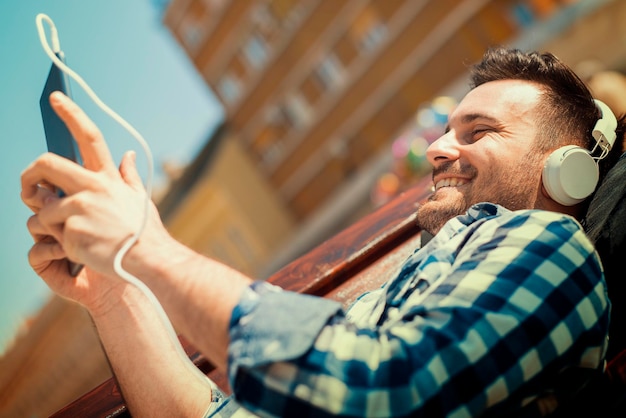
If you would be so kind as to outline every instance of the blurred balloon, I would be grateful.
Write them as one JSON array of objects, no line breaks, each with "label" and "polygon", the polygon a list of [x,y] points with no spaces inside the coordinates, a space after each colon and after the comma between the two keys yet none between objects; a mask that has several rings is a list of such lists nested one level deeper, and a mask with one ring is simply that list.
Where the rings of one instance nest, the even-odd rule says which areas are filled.
[{"label": "blurred balloon", "polygon": [[447,124],[449,114],[451,113],[456,105],[456,100],[450,97],[446,96],[441,96],[436,98],[432,102],[432,109],[434,113],[437,125],[443,125]]},{"label": "blurred balloon", "polygon": [[398,193],[399,193],[400,183],[398,176],[396,174],[388,172],[384,174],[379,178],[374,187],[371,194],[371,199],[375,206],[381,205],[385,203]]},{"label": "blurred balloon", "polygon": [[416,137],[411,140],[406,157],[406,161],[411,171],[417,174],[421,174],[424,170],[424,166],[428,164],[426,157],[426,151],[429,145],[427,141],[422,137]]},{"label": "blurred balloon", "polygon": [[426,107],[419,110],[417,114],[417,123],[419,127],[425,128],[429,128],[435,125],[437,121],[436,115],[432,108]]}]

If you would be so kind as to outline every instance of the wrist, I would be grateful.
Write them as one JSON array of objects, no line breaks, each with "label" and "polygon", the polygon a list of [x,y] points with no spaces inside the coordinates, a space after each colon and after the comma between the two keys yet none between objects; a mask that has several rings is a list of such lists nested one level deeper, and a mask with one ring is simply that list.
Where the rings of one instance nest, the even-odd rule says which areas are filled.
[{"label": "wrist", "polygon": [[177,277],[176,271],[185,271],[181,266],[189,265],[193,257],[198,255],[165,232],[152,237],[147,234],[141,237],[138,241],[128,252],[122,261],[122,267],[129,273],[138,278],[150,288],[157,286],[169,277]]},{"label": "wrist", "polygon": [[93,292],[94,297],[89,300],[85,300],[80,303],[87,309],[94,321],[100,318],[106,318],[113,314],[118,314],[127,315],[124,312],[132,302],[133,294],[137,289],[131,284],[115,277],[107,277],[98,273],[89,270],[85,273],[88,275],[90,283],[95,286],[102,284],[104,290],[97,292]]}]

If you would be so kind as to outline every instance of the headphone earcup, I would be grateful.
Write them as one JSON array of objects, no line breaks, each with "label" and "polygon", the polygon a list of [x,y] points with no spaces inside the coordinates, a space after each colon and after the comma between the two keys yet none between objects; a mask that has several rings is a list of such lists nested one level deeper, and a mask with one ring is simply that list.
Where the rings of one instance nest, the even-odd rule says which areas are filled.
[{"label": "headphone earcup", "polygon": [[582,201],[593,193],[596,187],[599,177],[599,170],[597,164],[588,151],[580,147],[574,145],[570,145],[558,149],[551,153],[545,163],[542,175],[542,181],[545,188],[552,199],[561,204],[567,206],[572,206]]}]

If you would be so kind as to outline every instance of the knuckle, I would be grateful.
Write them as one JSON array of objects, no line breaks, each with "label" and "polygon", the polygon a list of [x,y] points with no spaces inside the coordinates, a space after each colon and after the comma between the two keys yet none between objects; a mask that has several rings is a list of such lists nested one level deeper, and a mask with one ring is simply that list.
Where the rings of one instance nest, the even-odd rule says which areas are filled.
[{"label": "knuckle", "polygon": [[58,165],[59,158],[62,158],[51,152],[47,152],[38,158],[34,163],[33,167],[35,170],[43,173],[55,170]]},{"label": "knuckle", "polygon": [[31,210],[35,209],[32,205],[34,194],[32,191],[24,189],[20,192],[20,197],[22,201],[28,205]]},{"label": "knuckle", "polygon": [[27,254],[28,260],[31,265],[33,264],[33,259],[34,261],[35,255],[34,254],[36,250],[35,251],[36,244],[29,249],[29,250]]},{"label": "knuckle", "polygon": [[88,142],[92,144],[99,141],[101,136],[99,130],[95,125],[90,123],[85,125],[87,126],[83,126],[83,134]]},{"label": "knuckle", "polygon": [[26,224],[27,228],[30,232],[34,232],[38,223],[37,215],[32,215],[27,219]]},{"label": "knuckle", "polygon": [[28,254],[28,261],[30,266],[34,268],[36,268],[42,264],[42,259],[44,258],[42,255],[42,251],[41,244],[37,243],[38,244],[33,245],[29,251]]},{"label": "knuckle", "polygon": [[[80,194],[74,195],[68,198],[70,200],[66,203],[72,207],[72,213],[76,214],[80,214],[89,213],[93,206],[90,200],[86,197],[86,193],[82,193]],[[68,221],[72,219],[71,217]]]},{"label": "knuckle", "polygon": [[53,152],[48,152],[44,154],[37,160],[37,165],[41,167],[42,168],[51,168],[55,166],[56,164],[56,156]]}]

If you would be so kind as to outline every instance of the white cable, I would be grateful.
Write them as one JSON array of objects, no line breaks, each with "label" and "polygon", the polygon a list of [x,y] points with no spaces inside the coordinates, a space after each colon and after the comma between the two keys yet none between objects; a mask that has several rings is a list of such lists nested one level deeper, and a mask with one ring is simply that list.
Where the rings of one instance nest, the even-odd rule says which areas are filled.
[{"label": "white cable", "polygon": [[[151,290],[140,280],[125,270],[122,266],[122,260],[130,248],[137,242],[147,223],[151,207],[151,199],[153,176],[153,157],[149,146],[141,134],[131,125],[104,103],[81,77],[58,58],[55,54],[61,51],[57,30],[51,18],[41,12],[36,17],[36,23],[40,41],[44,50],[55,65],[74,80],[87,94],[101,110],[112,118],[131,134],[144,150],[148,164],[148,172],[146,182],[146,196],[144,204],[144,214],[139,228],[123,245],[117,253],[114,259],[114,271],[123,279],[135,286],[142,291],[154,307],[165,328],[170,340],[176,351],[186,365],[190,367],[194,375],[202,379],[205,384],[208,378],[193,364],[183,349],[172,324],[162,306]],[[49,24],[52,41],[52,49],[48,43],[43,26],[44,20]]]}]

